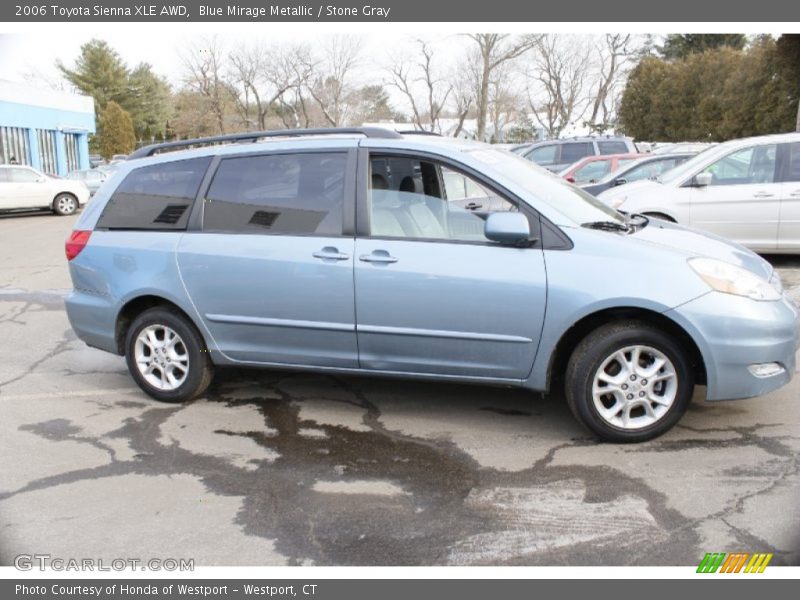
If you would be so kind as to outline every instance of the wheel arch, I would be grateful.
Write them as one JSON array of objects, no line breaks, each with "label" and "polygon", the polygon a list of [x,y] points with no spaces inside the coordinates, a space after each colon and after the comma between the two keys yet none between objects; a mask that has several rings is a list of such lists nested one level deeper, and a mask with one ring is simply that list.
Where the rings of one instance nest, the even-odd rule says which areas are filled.
[{"label": "wheel arch", "polygon": [[551,390],[554,383],[560,383],[571,355],[579,343],[592,331],[608,323],[621,320],[637,320],[653,325],[664,331],[688,349],[688,358],[693,370],[697,384],[703,385],[707,383],[706,365],[701,350],[691,335],[677,322],[661,313],[641,307],[614,307],[595,311],[581,318],[562,334],[551,355],[547,371],[546,390]]},{"label": "wheel arch", "polygon": [[144,311],[156,307],[168,307],[178,312],[193,326],[204,342],[208,347],[208,341],[205,336],[202,329],[189,314],[189,313],[174,302],[162,296],[151,294],[145,294],[129,299],[118,311],[115,323],[115,342],[118,354],[124,355],[125,351],[124,345],[128,329],[135,318]]},{"label": "wheel arch", "polygon": [[60,189],[53,194],[50,204],[53,205],[58,197],[64,195],[68,195],[72,197],[79,203],[79,199],[77,194],[73,191],[65,190]]}]

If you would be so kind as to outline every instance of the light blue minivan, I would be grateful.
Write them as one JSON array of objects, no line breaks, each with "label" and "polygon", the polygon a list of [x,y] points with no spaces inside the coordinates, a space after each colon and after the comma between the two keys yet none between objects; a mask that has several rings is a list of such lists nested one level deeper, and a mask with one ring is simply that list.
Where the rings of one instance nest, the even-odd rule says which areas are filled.
[{"label": "light blue minivan", "polygon": [[799,335],[798,307],[783,292],[780,280],[768,262],[739,245],[663,221],[618,212],[521,157],[479,143],[373,128],[248,133],[162,144],[141,149],[120,165],[79,219],[65,246],[74,287],[65,304],[73,329],[88,345],[125,356],[133,378],[146,393],[163,402],[186,401],[205,392],[216,366],[273,367],[519,386],[542,392],[563,388],[570,408],[579,421],[605,441],[632,442],[653,438],[674,426],[688,405],[695,384],[704,385],[708,401],[763,395],[791,381]]}]

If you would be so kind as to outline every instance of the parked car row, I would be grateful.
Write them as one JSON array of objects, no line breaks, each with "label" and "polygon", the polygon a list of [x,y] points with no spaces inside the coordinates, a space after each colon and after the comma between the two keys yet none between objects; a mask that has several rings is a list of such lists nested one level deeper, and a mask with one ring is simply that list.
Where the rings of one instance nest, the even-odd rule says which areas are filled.
[{"label": "parked car row", "polygon": [[112,161],[107,163],[97,155],[89,155],[91,169],[73,170],[64,177],[43,172],[27,165],[0,165],[0,212],[42,210],[49,210],[58,215],[66,216],[73,214],[85,205],[101,186],[126,159],[127,155],[116,155]]},{"label": "parked car row", "polygon": [[639,213],[703,230],[734,241],[758,252],[767,253],[800,253],[800,132],[733,140],[713,146],[654,179],[641,180],[607,188],[597,197],[611,207],[632,214]]},{"label": "parked car row", "polygon": [[108,178],[109,174],[102,166],[96,168],[83,170],[78,170],[72,171],[67,175],[67,179],[83,182],[89,190],[90,195],[94,195],[104,181]]},{"label": "parked car row", "polygon": [[658,177],[673,168],[683,163],[694,155],[690,153],[678,153],[674,154],[646,154],[629,161],[615,169],[611,170],[603,177],[596,181],[592,181],[587,184],[581,186],[583,190],[595,196],[609,188],[623,185],[631,182]]},{"label": "parked car row", "polygon": [[537,142],[513,149],[513,152],[533,162],[554,172],[558,172],[588,156],[638,153],[632,138],[620,137],[606,137],[586,136]]},{"label": "parked car row", "polygon": [[628,153],[626,154],[618,154],[591,156],[582,159],[562,170],[558,174],[571,183],[581,185],[595,183],[609,174],[615,172],[620,168],[641,157],[643,155],[636,153]]},{"label": "parked car row", "polygon": [[0,165],[0,211],[29,210],[52,210],[55,214],[64,216],[73,214],[89,200],[90,192],[84,182],[72,179],[49,176],[31,167],[23,165]]}]

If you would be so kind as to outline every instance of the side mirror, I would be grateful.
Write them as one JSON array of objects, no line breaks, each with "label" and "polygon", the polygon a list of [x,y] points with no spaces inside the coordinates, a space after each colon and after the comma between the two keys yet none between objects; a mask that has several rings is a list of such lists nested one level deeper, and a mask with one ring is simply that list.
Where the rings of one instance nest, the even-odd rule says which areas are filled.
[{"label": "side mirror", "polygon": [[574,176],[568,176],[564,178],[567,182],[575,184],[576,180]]},{"label": "side mirror", "polygon": [[484,234],[487,239],[505,245],[510,245],[522,247],[529,246],[532,240],[530,238],[530,227],[529,222],[526,216],[517,212],[496,212],[490,214],[485,222],[484,229]]},{"label": "side mirror", "polygon": [[713,174],[708,172],[701,172],[694,177],[694,182],[695,186],[700,187],[706,187],[712,184],[713,178]]},{"label": "side mirror", "polygon": [[624,178],[619,178],[614,181],[614,186],[619,186],[623,185],[627,183],[627,180]]}]

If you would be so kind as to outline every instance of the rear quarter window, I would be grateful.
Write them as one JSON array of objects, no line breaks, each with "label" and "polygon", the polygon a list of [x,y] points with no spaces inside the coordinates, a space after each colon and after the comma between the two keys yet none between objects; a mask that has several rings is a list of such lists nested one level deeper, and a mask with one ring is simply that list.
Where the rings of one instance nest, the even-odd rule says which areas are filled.
[{"label": "rear quarter window", "polygon": [[192,204],[199,190],[202,180],[211,161],[211,157],[200,158],[167,162],[138,168],[131,171],[115,190],[98,221],[97,227],[110,229],[185,230]]},{"label": "rear quarter window", "polygon": [[616,154],[624,154],[629,152],[629,149],[626,143],[622,141],[598,141],[598,149],[601,155]]},{"label": "rear quarter window", "polygon": [[535,148],[526,154],[525,157],[529,160],[543,166],[555,164],[557,160],[557,156],[558,146],[553,144],[550,145],[542,146]]},{"label": "rear quarter window", "polygon": [[221,161],[206,195],[204,207],[204,230],[211,231],[257,234],[310,235],[341,235],[345,180],[347,173],[347,154],[343,152],[275,154],[227,158]]},{"label": "rear quarter window", "polygon": [[592,142],[569,142],[561,145],[560,163],[566,164],[570,164],[589,156],[594,155],[594,150]]}]

